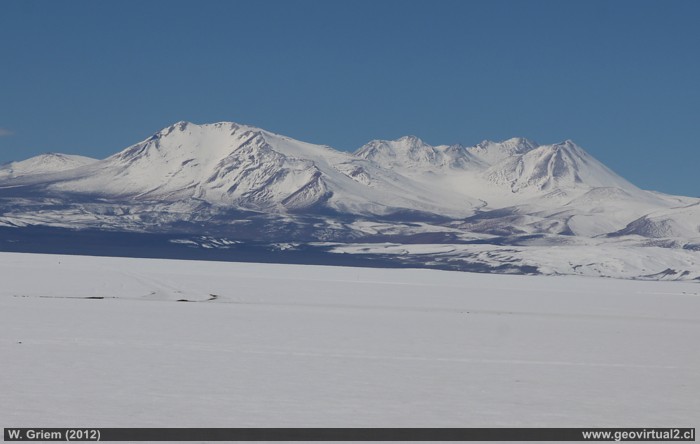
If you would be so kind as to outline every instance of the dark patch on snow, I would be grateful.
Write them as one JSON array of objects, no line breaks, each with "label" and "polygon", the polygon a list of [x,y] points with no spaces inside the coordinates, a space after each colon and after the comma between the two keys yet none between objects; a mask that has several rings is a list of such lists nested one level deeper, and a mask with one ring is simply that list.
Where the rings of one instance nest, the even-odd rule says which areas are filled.
[{"label": "dark patch on snow", "polygon": [[[423,268],[490,273],[539,274],[537,267],[506,263],[498,265],[470,262],[469,258],[439,257],[433,255],[341,254],[330,252],[334,245],[313,245],[295,241],[295,249],[280,249],[274,242],[245,240],[230,246],[205,248],[201,237],[187,234],[166,234],[123,232],[91,230],[73,230],[62,228],[36,226],[32,227],[0,227],[0,251],[13,252],[100,256],[175,259],[263,263],[346,266],[385,268]],[[173,243],[188,239],[192,244]]]}]

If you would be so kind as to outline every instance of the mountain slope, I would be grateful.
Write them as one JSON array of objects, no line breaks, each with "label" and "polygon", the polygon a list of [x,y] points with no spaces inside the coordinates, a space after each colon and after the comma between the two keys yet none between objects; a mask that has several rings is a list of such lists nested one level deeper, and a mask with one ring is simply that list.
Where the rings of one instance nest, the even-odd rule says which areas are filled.
[{"label": "mountain slope", "polygon": [[700,202],[695,204],[682,207],[663,210],[653,212],[629,223],[626,227],[614,235],[628,235],[632,234],[652,238],[681,238],[691,240],[700,240]]}]

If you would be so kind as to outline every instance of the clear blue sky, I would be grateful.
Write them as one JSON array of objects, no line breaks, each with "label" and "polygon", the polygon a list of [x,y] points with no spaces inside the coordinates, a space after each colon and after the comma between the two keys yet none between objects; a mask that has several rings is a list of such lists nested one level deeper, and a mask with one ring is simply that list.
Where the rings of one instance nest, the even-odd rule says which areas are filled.
[{"label": "clear blue sky", "polygon": [[640,187],[678,194],[700,196],[700,2],[694,0],[654,1],[496,0],[475,1],[299,0],[269,1],[54,1],[4,0],[0,4],[0,163],[49,151],[105,157],[181,119],[201,123],[227,120],[251,124],[303,140],[352,151],[371,139],[415,134],[432,144],[474,142],[524,136],[545,144],[571,139]]}]

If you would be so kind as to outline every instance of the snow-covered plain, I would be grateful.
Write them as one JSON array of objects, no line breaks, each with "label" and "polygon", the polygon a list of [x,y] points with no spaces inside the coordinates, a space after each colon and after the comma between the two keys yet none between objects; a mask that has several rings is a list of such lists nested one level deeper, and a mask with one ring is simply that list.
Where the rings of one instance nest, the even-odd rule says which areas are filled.
[{"label": "snow-covered plain", "polygon": [[98,426],[133,427],[375,426],[440,427],[557,426],[698,427],[700,416],[700,285],[686,282],[648,282],[578,277],[513,276],[405,269],[399,270],[0,253],[0,419],[4,427]]}]

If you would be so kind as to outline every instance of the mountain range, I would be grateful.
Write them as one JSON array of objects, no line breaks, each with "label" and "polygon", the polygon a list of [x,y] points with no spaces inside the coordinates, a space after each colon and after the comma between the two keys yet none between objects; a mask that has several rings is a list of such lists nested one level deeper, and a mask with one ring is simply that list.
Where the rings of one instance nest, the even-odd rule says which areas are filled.
[{"label": "mountain range", "polygon": [[[103,160],[64,154],[47,154],[0,166],[0,228],[46,227],[132,233],[170,233],[202,248],[213,239],[228,239],[220,245],[263,240],[276,244],[328,246],[334,252],[378,254],[413,265],[431,265],[437,255],[396,254],[388,247],[377,252],[377,245],[485,245],[514,248],[576,247],[619,246],[624,257],[632,247],[635,255],[650,255],[655,247],[690,256],[685,267],[665,270],[640,270],[634,277],[653,276],[655,271],[681,279],[700,277],[700,267],[695,255],[700,248],[700,199],[641,190],[614,172],[570,140],[544,146],[520,137],[499,142],[485,141],[473,146],[451,145],[431,146],[415,136],[371,141],[353,153],[300,141],[251,126],[227,122],[200,125],[180,121]],[[454,269],[470,263],[460,246],[454,249],[460,253],[438,255]],[[513,256],[489,261],[490,270],[514,262]],[[525,270],[547,272],[539,260]],[[572,253],[571,267],[584,267]],[[370,244],[363,251],[349,245]]]}]

